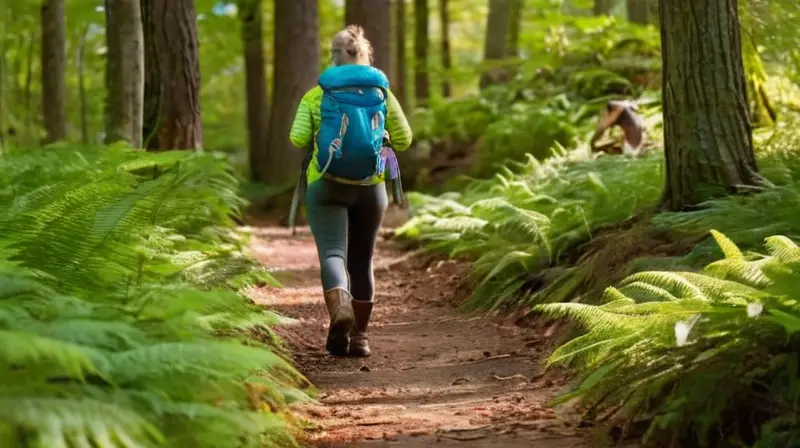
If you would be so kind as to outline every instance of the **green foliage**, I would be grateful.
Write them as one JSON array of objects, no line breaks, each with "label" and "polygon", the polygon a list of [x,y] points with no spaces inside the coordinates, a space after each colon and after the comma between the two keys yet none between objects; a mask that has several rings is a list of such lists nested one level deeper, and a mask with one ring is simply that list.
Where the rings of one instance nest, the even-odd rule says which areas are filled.
[{"label": "green foliage", "polygon": [[492,308],[512,304],[514,300],[539,301],[552,300],[545,297],[520,297],[518,293],[521,286],[528,280],[530,273],[554,265],[575,246],[588,240],[599,227],[625,219],[656,203],[659,196],[662,174],[662,156],[654,154],[638,159],[601,156],[588,157],[577,152],[563,153],[539,163],[533,156],[515,174],[509,170],[491,180],[475,182],[462,194],[450,193],[437,198],[416,194],[412,195],[414,216],[396,232],[399,236],[424,240],[433,249],[445,251],[452,256],[465,255],[477,258],[474,271],[478,287],[466,306]]},{"label": "green foliage", "polygon": [[798,380],[800,315],[798,296],[800,281],[800,247],[784,236],[773,236],[766,239],[768,255],[745,253],[720,232],[711,232],[726,257],[708,265],[702,273],[653,271],[638,273],[627,278],[617,287],[609,287],[604,296],[605,304],[598,306],[571,303],[540,305],[538,309],[551,315],[573,317],[589,332],[559,347],[550,358],[550,363],[566,363],[577,366],[584,372],[582,383],[558,401],[580,398],[594,416],[602,415],[617,424],[643,416],[652,418],[644,440],[657,445],[666,441],[681,445],[714,446],[721,444],[745,444],[749,446],[792,446],[800,441],[797,417],[800,389]]},{"label": "green foliage", "polygon": [[308,383],[276,350],[253,337],[278,322],[278,317],[249,302],[235,290],[252,283],[275,282],[260,265],[243,254],[247,240],[232,230],[232,219],[244,203],[237,195],[238,186],[225,159],[212,154],[191,152],[148,153],[122,148],[83,148],[59,146],[15,151],[0,159],[0,348],[2,387],[0,439],[1,446],[219,447],[293,444],[293,429],[285,405],[305,396],[298,388]]}]

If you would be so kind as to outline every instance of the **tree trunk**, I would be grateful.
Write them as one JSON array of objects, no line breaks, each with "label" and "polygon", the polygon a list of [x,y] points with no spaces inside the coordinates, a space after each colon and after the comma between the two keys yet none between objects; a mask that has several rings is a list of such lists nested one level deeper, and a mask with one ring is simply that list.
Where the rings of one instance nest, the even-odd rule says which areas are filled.
[{"label": "tree trunk", "polygon": [[32,106],[32,93],[33,73],[34,51],[36,40],[34,32],[31,32],[27,50],[25,76],[24,91],[23,90],[24,100],[24,111],[25,132],[26,138],[30,139],[34,128],[35,116],[34,108]]},{"label": "tree trunk", "polygon": [[428,103],[429,97],[429,76],[428,57],[429,35],[429,13],[428,0],[414,0],[415,34],[414,42],[415,76],[415,101],[417,106],[424,106]]},{"label": "tree trunk", "polygon": [[[145,13],[144,22],[145,32],[151,34],[153,48],[158,69],[158,97],[155,118],[157,124],[151,128],[153,122],[148,122],[145,126],[151,132],[155,131],[158,139],[157,148],[161,150],[186,149],[198,149],[202,147],[202,131],[199,95],[200,81],[200,73],[195,4],[194,0],[145,0],[149,6],[142,9]],[[148,120],[153,120],[153,110],[148,110]],[[150,81],[150,69],[147,69],[146,82]],[[146,95],[155,93],[146,89]],[[150,43],[145,42],[147,52]],[[146,56],[146,63],[152,62]]]},{"label": "tree trunk", "polygon": [[78,78],[80,119],[81,137],[82,144],[89,145],[88,117],[87,102],[87,95],[85,83],[85,53],[86,41],[89,30],[88,25],[82,32],[77,50],[76,61],[76,66]]},{"label": "tree trunk", "polygon": [[105,0],[107,39],[107,68],[106,139],[107,143],[123,140],[137,148],[142,147],[142,128],[144,85],[144,47],[141,12],[139,0]]},{"label": "tree trunk", "polygon": [[388,75],[391,71],[390,62],[391,0],[346,0],[345,17],[345,25],[359,25],[363,27],[367,38],[372,44],[374,51],[373,65]]},{"label": "tree trunk", "polygon": [[510,21],[506,47],[506,52],[507,56],[516,58],[520,56],[519,47],[524,4],[524,0],[511,0],[512,4],[509,16]]},{"label": "tree trunk", "polygon": [[761,183],[754,156],[750,121],[748,113],[739,24],[736,0],[661,0],[661,33],[663,52],[664,131],[666,166],[666,184],[662,201],[667,210],[680,210],[698,204],[708,199],[734,193],[737,186],[753,186]]},{"label": "tree trunk", "polygon": [[594,0],[593,11],[593,15],[610,15],[613,4],[613,0]]},{"label": "tree trunk", "polygon": [[149,150],[159,149],[158,130],[161,107],[161,79],[158,62],[158,53],[156,49],[156,35],[155,20],[153,14],[153,0],[140,0],[144,46],[144,90],[142,127],[143,147]]},{"label": "tree trunk", "polygon": [[41,50],[42,66],[41,74],[42,84],[42,102],[44,125],[47,134],[43,142],[47,144],[66,138],[67,134],[66,118],[64,110],[65,106],[66,39],[66,33],[65,0],[46,0],[41,7],[41,18],[42,46]]},{"label": "tree trunk", "polygon": [[270,115],[268,160],[265,164],[267,169],[264,182],[273,185],[281,185],[288,184],[296,180],[300,170],[304,152],[292,146],[288,137],[297,107],[303,95],[316,84],[319,71],[320,57],[320,44],[318,32],[318,0],[275,0],[274,7],[275,16],[274,41],[273,109]]},{"label": "tree trunk", "polygon": [[247,119],[249,150],[249,159],[251,179],[257,182],[263,182],[266,178],[268,171],[268,161],[267,146],[269,118],[269,108],[267,88],[267,79],[263,33],[263,15],[262,0],[248,0],[241,3],[242,36],[244,52],[246,93],[247,99]]},{"label": "tree trunk", "polygon": [[403,110],[408,110],[406,70],[406,11],[405,0],[397,0],[395,13],[396,17],[395,30],[395,37],[396,53],[395,68],[396,78],[392,90]]},{"label": "tree trunk", "polygon": [[498,66],[493,67],[491,66],[502,62],[506,56],[506,37],[508,33],[508,27],[510,20],[511,7],[512,0],[490,0],[485,39],[484,57],[485,63],[490,66],[481,73],[480,83],[480,87],[484,88],[492,84],[501,83],[507,80],[508,73],[505,68]]},{"label": "tree trunk", "polygon": [[449,15],[448,0],[439,0],[441,27],[440,25],[441,39],[441,61],[444,74],[442,78],[442,94],[444,98],[449,98],[451,95],[450,71],[452,67],[452,60],[449,33],[450,22]]},{"label": "tree trunk", "polygon": [[648,4],[649,0],[626,0],[627,13],[629,21],[640,24],[644,25],[648,24],[648,10],[649,6]]}]

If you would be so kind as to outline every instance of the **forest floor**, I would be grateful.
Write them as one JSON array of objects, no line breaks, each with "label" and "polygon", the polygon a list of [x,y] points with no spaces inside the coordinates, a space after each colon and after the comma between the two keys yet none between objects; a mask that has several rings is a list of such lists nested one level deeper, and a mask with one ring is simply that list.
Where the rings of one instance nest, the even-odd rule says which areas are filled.
[{"label": "forest floor", "polygon": [[567,410],[553,410],[544,404],[562,390],[566,381],[562,371],[545,371],[544,362],[554,342],[540,325],[517,325],[513,319],[464,314],[455,307],[469,292],[464,286],[469,265],[440,260],[405,251],[386,238],[379,241],[375,261],[376,305],[369,331],[372,356],[367,358],[334,358],[324,351],[327,318],[319,282],[318,261],[313,239],[307,228],[299,228],[295,237],[286,228],[264,227],[253,229],[253,254],[272,269],[284,287],[252,290],[255,301],[298,321],[275,329],[293,351],[297,366],[320,391],[318,404],[304,405],[297,411],[314,425],[308,430],[308,444],[324,447],[419,447],[430,446],[567,448],[592,446],[587,429],[579,428],[579,419]]}]

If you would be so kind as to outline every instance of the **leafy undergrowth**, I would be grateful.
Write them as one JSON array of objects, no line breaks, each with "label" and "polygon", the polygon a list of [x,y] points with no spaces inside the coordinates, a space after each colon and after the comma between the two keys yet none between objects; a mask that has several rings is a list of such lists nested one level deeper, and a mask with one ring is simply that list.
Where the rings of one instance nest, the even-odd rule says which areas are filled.
[{"label": "leafy undergrowth", "polygon": [[[588,155],[588,151],[565,151],[541,163],[531,156],[527,164],[514,164],[490,180],[472,181],[462,193],[448,193],[435,197],[417,193],[412,196],[413,218],[397,231],[399,237],[420,242],[430,250],[474,260],[474,294],[462,305],[469,309],[531,308],[557,316],[574,315],[593,332],[570,341],[553,354],[553,362],[573,361],[584,381],[567,399],[584,395],[590,417],[637,433],[639,422],[647,427],[653,444],[674,443],[678,446],[700,446],[761,440],[764,446],[786,446],[784,428],[798,422],[786,419],[797,410],[800,386],[782,382],[798,363],[790,355],[797,345],[782,345],[774,327],[757,327],[767,339],[751,339],[748,328],[738,334],[737,320],[723,317],[722,308],[735,306],[732,316],[754,302],[799,316],[791,295],[774,294],[768,302],[760,296],[744,296],[736,282],[766,289],[768,273],[756,274],[752,263],[744,270],[737,260],[717,262],[720,257],[737,253],[728,242],[719,247],[708,231],[716,228],[745,250],[759,249],[767,237],[770,244],[800,240],[800,163],[798,159],[800,136],[788,122],[771,131],[763,130],[756,135],[758,161],[762,174],[775,185],[754,194],[711,201],[695,212],[659,213],[655,208],[663,187],[663,154],[651,153],[634,159],[622,156]],[[697,335],[696,351],[686,355],[683,347],[674,349],[674,324],[700,312],[718,315],[727,334],[712,325]],[[705,380],[723,385],[730,377],[740,389],[713,389],[717,395],[706,402]],[[725,344],[725,357],[685,358]],[[618,299],[653,300],[657,298],[666,304],[609,302]],[[610,316],[611,308],[624,305],[633,316]],[[748,360],[735,370],[720,360]],[[707,275],[720,275],[725,282],[708,282]],[[706,277],[696,274],[707,264]],[[694,300],[679,303],[673,297]],[[608,288],[621,282],[619,290]],[[747,253],[747,261],[757,256]]]},{"label": "leafy undergrowth", "polygon": [[587,333],[564,344],[551,355],[550,362],[578,367],[584,372],[583,381],[574,391],[559,398],[558,403],[578,397],[595,419],[629,429],[644,420],[644,441],[662,446],[666,440],[674,446],[726,446],[791,447],[800,442],[800,329],[800,247],[784,235],[766,238],[767,255],[743,251],[722,233],[711,231],[725,258],[707,265],[703,271],[645,271],[627,277],[616,287],[607,287],[602,306],[573,303],[539,305],[537,309],[553,316],[569,316],[588,329]]},{"label": "leafy undergrowth", "polygon": [[210,154],[179,152],[148,153],[121,148],[82,148],[58,146],[15,151],[0,158],[0,358],[3,362],[0,371],[0,445],[51,447],[213,447],[294,445],[295,425],[286,411],[287,403],[308,398],[308,383],[281,354],[282,349],[269,327],[279,322],[279,317],[252,304],[236,290],[249,284],[274,281],[263,268],[243,254],[246,239],[232,230],[232,218],[243,204],[227,162]]},{"label": "leafy undergrowth", "polygon": [[660,119],[660,100],[656,89],[660,84],[660,64],[658,31],[652,27],[644,27],[608,18],[566,16],[559,14],[542,13],[541,27],[532,27],[525,39],[530,41],[529,55],[508,84],[490,86],[478,93],[431,104],[431,108],[417,110],[411,118],[416,141],[410,155],[418,161],[404,166],[413,171],[416,166],[423,167],[419,172],[404,171],[404,181],[413,189],[451,187],[455,185],[446,182],[461,174],[481,178],[490,177],[509,161],[524,162],[529,155],[541,161],[551,156],[554,143],[570,149],[589,139],[599,114],[609,99],[635,98],[641,101],[641,111],[651,128],[655,129]]}]

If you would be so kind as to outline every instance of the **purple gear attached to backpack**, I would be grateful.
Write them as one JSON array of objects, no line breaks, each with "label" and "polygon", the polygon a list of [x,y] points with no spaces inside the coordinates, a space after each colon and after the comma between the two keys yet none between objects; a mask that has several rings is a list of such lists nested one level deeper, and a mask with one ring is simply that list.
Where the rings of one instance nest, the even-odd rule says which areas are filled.
[{"label": "purple gear attached to backpack", "polygon": [[399,164],[395,153],[391,147],[383,146],[381,152],[381,157],[383,161],[384,166],[388,166],[389,170],[388,175],[389,179],[395,179],[399,177]]}]

